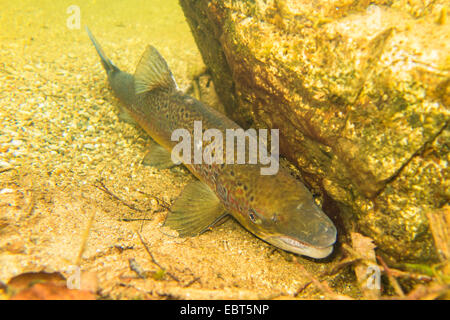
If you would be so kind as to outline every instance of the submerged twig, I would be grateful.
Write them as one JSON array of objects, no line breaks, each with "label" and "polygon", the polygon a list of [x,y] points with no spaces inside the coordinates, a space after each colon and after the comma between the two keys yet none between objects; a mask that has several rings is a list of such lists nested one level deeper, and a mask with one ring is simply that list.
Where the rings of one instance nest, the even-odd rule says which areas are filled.
[{"label": "submerged twig", "polygon": [[[369,266],[369,263],[363,259],[360,255],[347,245],[343,243],[342,248],[350,254],[350,257],[342,261],[329,272],[325,275],[332,275],[336,273],[341,268],[354,263],[363,263]],[[428,275],[400,270],[389,267],[389,271],[392,276],[396,277],[409,278],[420,281],[430,281],[434,279],[434,278]],[[381,271],[386,272],[384,267],[382,264],[380,267]]]},{"label": "submerged twig", "polygon": [[403,291],[398,282],[391,272],[389,268],[383,259],[379,256],[377,256],[378,261],[380,262],[384,269],[384,271],[388,278],[395,291],[398,296],[403,297],[405,296]]},{"label": "submerged twig", "polygon": [[170,211],[170,207],[171,205],[165,201],[153,195],[146,193],[142,191],[138,190],[138,192],[144,195],[153,199],[157,202],[157,205],[169,211]]},{"label": "submerged twig", "polygon": [[[142,221],[140,228],[140,232],[143,229],[144,221],[150,221],[153,219],[147,219],[147,214],[153,209],[141,209],[126,201],[122,199],[109,190],[105,185],[102,180],[96,180],[96,182],[93,186],[109,195],[114,199],[120,202],[131,209],[145,214],[143,218],[122,218],[121,221],[129,222],[134,221]],[[170,204],[163,200],[157,197],[138,190],[136,190],[140,193],[146,196],[155,200],[158,206],[159,206],[166,210],[170,211]]]},{"label": "submerged twig", "polygon": [[353,265],[357,263],[362,262],[362,259],[360,258],[355,258],[352,257],[341,260],[340,262],[339,262],[333,267],[331,269],[324,272],[323,275],[331,276],[337,274],[339,271],[348,266]]},{"label": "submerged twig", "polygon": [[[153,195],[145,193],[145,192],[138,190],[138,192],[146,196],[147,197],[154,199],[156,201],[157,205],[165,209],[166,210],[170,211],[170,204],[169,204],[163,200]],[[140,228],[141,233],[143,229],[144,222],[146,219],[147,212],[146,212],[143,220],[142,221]],[[154,211],[157,212],[159,211]]]},{"label": "submerged twig", "polygon": [[159,264],[150,250],[148,246],[143,239],[143,238],[140,233],[141,232],[137,232],[138,235],[141,242],[149,256],[152,262],[153,263],[160,269],[166,271],[166,274],[175,281],[180,282],[180,280],[175,276],[169,272],[167,272],[165,268]]},{"label": "submerged twig", "polygon": [[2,173],[13,170],[15,168],[13,167],[7,167],[9,168],[4,168],[0,169],[0,173]]},{"label": "submerged twig", "polygon": [[145,212],[148,210],[143,210],[139,208],[138,208],[133,205],[129,203],[117,196],[109,190],[101,180],[97,180],[96,183],[100,184],[98,185],[94,184],[94,187],[106,193],[110,196],[123,204],[133,210],[140,212]]},{"label": "submerged twig", "polygon": [[341,295],[336,293],[330,288],[326,282],[321,282],[314,277],[308,272],[307,272],[306,268],[297,261],[295,261],[301,270],[315,287],[317,288],[324,294],[328,297],[332,299],[339,300],[352,300],[354,299],[350,297],[345,295]]},{"label": "submerged twig", "polygon": [[303,285],[295,292],[294,297],[297,297],[299,295],[307,288],[312,284],[312,281],[309,281]]},{"label": "submerged twig", "polygon": [[192,285],[193,283],[198,282],[200,281],[200,277],[195,277],[194,279],[188,282],[188,283],[183,286],[185,288],[186,288]]}]

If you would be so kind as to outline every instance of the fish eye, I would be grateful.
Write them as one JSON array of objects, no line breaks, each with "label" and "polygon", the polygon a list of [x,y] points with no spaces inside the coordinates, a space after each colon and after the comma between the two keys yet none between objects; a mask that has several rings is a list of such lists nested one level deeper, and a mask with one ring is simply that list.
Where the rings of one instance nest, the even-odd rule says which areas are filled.
[{"label": "fish eye", "polygon": [[258,215],[254,209],[250,208],[249,211],[248,215],[250,219],[252,222],[257,224],[261,223],[261,219],[258,216]]}]

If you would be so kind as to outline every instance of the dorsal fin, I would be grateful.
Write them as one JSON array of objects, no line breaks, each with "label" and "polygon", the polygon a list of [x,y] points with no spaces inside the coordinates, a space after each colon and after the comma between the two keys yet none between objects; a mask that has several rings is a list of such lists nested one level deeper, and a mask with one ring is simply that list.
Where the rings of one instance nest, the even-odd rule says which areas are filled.
[{"label": "dorsal fin", "polygon": [[151,91],[156,88],[165,88],[170,89],[177,88],[174,78],[166,62],[156,49],[153,46],[149,45],[142,56],[140,61],[138,64],[134,75],[135,79],[135,92],[138,94]]}]

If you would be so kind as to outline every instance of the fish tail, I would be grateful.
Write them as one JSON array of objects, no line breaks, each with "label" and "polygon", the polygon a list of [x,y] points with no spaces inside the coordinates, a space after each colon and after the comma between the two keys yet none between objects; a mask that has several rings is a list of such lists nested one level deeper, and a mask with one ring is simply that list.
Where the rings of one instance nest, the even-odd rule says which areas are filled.
[{"label": "fish tail", "polygon": [[117,71],[118,69],[107,56],[106,56],[101,47],[87,26],[85,28],[87,33],[95,48],[101,60],[101,62],[104,68],[108,74],[114,71]]}]

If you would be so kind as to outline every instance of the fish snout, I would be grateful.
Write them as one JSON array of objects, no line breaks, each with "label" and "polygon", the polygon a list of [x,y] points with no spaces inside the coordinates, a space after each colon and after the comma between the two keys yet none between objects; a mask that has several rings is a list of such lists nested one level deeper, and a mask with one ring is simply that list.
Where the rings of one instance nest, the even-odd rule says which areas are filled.
[{"label": "fish snout", "polygon": [[337,232],[336,228],[329,218],[324,214],[325,218],[327,218],[322,221],[318,221],[317,224],[316,231],[312,235],[311,242],[314,246],[321,247],[327,247],[333,245],[336,241],[337,236]]},{"label": "fish snout", "polygon": [[290,211],[291,217],[288,228],[289,229],[288,233],[292,236],[312,246],[319,248],[323,248],[331,246],[336,242],[337,232],[336,228],[328,216],[317,206],[311,201],[310,203],[299,205],[290,205],[288,209]]},{"label": "fish snout", "polygon": [[281,216],[272,235],[263,238],[268,242],[284,250],[318,259],[324,258],[328,256],[332,253],[337,233],[336,228],[333,223],[324,212],[312,202],[294,203],[287,204],[280,215]]}]

